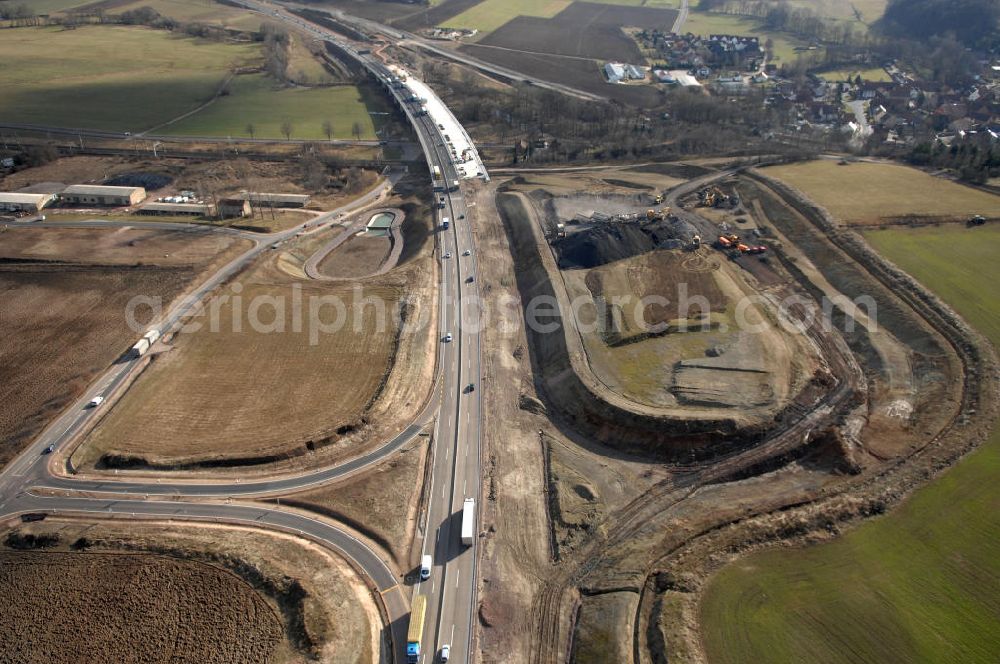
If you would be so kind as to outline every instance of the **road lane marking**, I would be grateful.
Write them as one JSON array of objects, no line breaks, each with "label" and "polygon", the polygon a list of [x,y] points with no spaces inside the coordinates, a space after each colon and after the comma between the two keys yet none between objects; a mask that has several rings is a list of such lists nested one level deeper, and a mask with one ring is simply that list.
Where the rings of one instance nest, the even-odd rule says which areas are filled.
[{"label": "road lane marking", "polygon": [[459,567],[456,571],[456,580],[455,587],[458,588],[459,586],[459,582],[461,570]]}]

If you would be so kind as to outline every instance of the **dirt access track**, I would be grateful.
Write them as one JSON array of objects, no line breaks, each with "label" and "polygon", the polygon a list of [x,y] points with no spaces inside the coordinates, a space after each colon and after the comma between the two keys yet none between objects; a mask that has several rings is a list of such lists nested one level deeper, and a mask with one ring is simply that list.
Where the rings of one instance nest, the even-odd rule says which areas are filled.
[{"label": "dirt access track", "polygon": [[170,338],[117,402],[113,403],[71,456],[72,468],[86,472],[109,470],[219,472],[240,466],[242,472],[288,472],[316,466],[318,456],[326,464],[362,454],[416,417],[430,388],[436,344],[432,338],[435,305],[436,263],[431,257],[431,214],[423,197],[411,196],[390,203],[406,211],[399,264],[388,273],[344,283],[309,280],[304,270],[305,261],[322,246],[345,231],[339,225],[303,235],[265,255],[211,296],[199,329]]},{"label": "dirt access track", "polygon": [[[763,239],[771,249],[767,265],[747,256],[733,262],[761,284],[801,295],[804,306],[836,291],[852,298],[864,293],[876,300],[882,337],[873,335],[860,310],[841,302],[832,312],[832,324],[807,332],[820,354],[824,372],[809,382],[813,400],[712,457],[663,454],[675,441],[659,444],[634,414],[610,409],[586,393],[569,360],[525,331],[522,309],[511,312],[518,334],[487,333],[496,354],[487,371],[484,392],[503,429],[488,427],[485,520],[498,525],[485,540],[480,614],[483,660],[507,661],[490,653],[510,653],[531,662],[588,661],[703,661],[697,630],[697,597],[705,575],[735,553],[778,540],[827,536],[853,521],[883,512],[984,438],[996,412],[996,359],[990,346],[935,297],[792,191],[756,175],[727,180],[723,186],[737,188],[755,223],[774,231]],[[533,295],[551,292],[539,268],[538,242],[519,231],[510,197],[492,187],[478,198],[477,242],[484,254],[482,280],[498,285],[490,295],[513,294],[524,307]],[[676,212],[707,236],[719,221],[681,208]],[[710,432],[675,432],[681,446],[691,437],[703,444]],[[555,390],[573,390],[579,408]],[[913,385],[903,408],[899,386]],[[491,202],[500,206],[500,221],[487,212]],[[561,330],[548,343],[563,344]]]},{"label": "dirt access track", "polygon": [[186,231],[132,228],[80,229],[12,226],[0,226],[0,441],[0,465],[10,460],[66,405],[76,399],[95,377],[132,345],[139,334],[128,327],[125,305],[135,296],[160,297],[166,306],[204,276],[213,272],[251,244],[233,235],[210,233],[196,227]]}]

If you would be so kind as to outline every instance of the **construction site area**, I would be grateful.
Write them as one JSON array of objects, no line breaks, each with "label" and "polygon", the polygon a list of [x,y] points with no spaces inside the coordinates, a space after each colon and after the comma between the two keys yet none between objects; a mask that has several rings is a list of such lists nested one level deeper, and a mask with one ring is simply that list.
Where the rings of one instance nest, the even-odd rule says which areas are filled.
[{"label": "construction site area", "polygon": [[991,67],[986,36],[955,49],[957,32],[929,31],[932,54],[907,35],[896,0],[826,13],[794,3],[653,1],[373,0],[49,0],[6,8],[8,98],[0,104],[0,509],[0,662],[193,662],[209,664],[740,664],[930,662],[993,663],[1000,648],[1000,531],[996,495],[1000,471],[1000,301],[989,287],[1000,275],[1000,183],[994,138],[1000,67]]},{"label": "construction site area", "polygon": [[[517,661],[704,661],[699,602],[706,579],[727,560],[773,542],[819,542],[862,518],[882,513],[912,489],[913,477],[935,472],[985,437],[996,406],[994,382],[981,380],[983,366],[995,367],[992,349],[947,307],[788,185],[737,163],[700,168],[679,183],[665,171],[658,187],[645,167],[615,170],[613,179],[594,171],[551,174],[513,172],[478,200],[495,199],[499,220],[483,222],[478,238],[498,290],[520,302],[526,322],[515,336],[487,333],[498,352],[491,379],[520,389],[490,391],[489,406],[505,424],[503,433],[490,431],[488,479],[497,534],[488,540],[482,609],[484,653],[512,647]],[[531,302],[543,296],[555,302],[556,331],[533,329]]]}]

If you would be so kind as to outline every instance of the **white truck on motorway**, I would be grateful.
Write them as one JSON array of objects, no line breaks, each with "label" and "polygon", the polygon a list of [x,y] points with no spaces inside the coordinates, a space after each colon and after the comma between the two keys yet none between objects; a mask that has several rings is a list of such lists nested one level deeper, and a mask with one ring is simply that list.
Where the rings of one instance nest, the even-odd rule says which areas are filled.
[{"label": "white truck on motorway", "polygon": [[156,329],[151,329],[145,333],[143,337],[132,346],[131,351],[136,357],[144,355],[149,349],[159,338],[161,333]]},{"label": "white truck on motorway", "polygon": [[466,498],[463,505],[461,531],[461,543],[467,546],[471,546],[474,541],[476,529],[475,518],[475,500],[472,498]]}]

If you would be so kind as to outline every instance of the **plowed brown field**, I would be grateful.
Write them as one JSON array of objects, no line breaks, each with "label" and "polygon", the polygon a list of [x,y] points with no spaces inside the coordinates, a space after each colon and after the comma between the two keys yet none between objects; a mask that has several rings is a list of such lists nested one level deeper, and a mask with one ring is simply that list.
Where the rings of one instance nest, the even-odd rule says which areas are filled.
[{"label": "plowed brown field", "polygon": [[153,555],[16,552],[0,552],[0,586],[5,617],[0,622],[0,662],[34,663],[61,662],[195,662],[216,664],[266,662],[282,638],[282,623],[262,597],[237,576],[206,564]]}]

